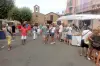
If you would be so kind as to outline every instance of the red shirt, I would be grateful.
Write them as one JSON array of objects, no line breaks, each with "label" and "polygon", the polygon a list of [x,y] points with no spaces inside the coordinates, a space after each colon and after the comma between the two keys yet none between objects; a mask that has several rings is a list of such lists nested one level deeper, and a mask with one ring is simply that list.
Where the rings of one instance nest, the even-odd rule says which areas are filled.
[{"label": "red shirt", "polygon": [[28,25],[28,30],[31,30],[31,25]]},{"label": "red shirt", "polygon": [[17,28],[20,29],[21,29],[21,25],[18,25]]},{"label": "red shirt", "polygon": [[21,29],[21,35],[23,36],[27,36],[27,33],[28,29],[24,27],[21,27],[20,31]]}]

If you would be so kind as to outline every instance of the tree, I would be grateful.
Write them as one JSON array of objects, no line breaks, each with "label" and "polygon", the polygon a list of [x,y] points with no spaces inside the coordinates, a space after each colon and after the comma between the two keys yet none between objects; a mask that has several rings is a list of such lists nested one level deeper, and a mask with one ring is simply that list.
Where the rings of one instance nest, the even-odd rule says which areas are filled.
[{"label": "tree", "polygon": [[15,7],[14,7],[9,11],[8,15],[9,19],[15,20],[19,20],[20,22],[20,12],[19,8]]},{"label": "tree", "polygon": [[32,17],[32,12],[29,8],[25,7],[21,8],[20,9],[20,20],[21,22],[26,21],[30,21]]},{"label": "tree", "polygon": [[25,21],[30,21],[32,17],[32,13],[30,9],[26,7],[20,8],[15,7],[13,8],[9,11],[9,18],[11,18],[11,19],[20,21],[22,23]]},{"label": "tree", "polygon": [[4,19],[8,17],[8,13],[10,9],[11,10],[14,6],[14,0],[0,0],[0,19]]}]

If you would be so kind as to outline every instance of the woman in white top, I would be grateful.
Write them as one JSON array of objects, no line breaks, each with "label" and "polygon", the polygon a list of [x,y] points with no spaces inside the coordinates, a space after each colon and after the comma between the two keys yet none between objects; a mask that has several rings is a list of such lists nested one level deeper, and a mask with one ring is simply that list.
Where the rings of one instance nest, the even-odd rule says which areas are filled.
[{"label": "woman in white top", "polygon": [[54,24],[53,24],[50,29],[50,33],[51,39],[51,44],[55,44],[54,38],[55,34],[55,32],[56,28]]},{"label": "woman in white top", "polygon": [[69,24],[68,27],[65,29],[69,31],[67,31],[67,36],[66,36],[68,40],[68,44],[71,45],[72,43],[72,28]]}]

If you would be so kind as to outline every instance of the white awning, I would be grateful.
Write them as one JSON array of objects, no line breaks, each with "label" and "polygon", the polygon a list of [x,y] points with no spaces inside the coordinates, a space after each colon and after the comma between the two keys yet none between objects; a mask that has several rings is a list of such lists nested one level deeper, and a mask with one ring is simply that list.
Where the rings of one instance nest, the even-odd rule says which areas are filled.
[{"label": "white awning", "polygon": [[57,21],[60,20],[89,20],[96,19],[100,19],[100,15],[90,14],[78,14],[74,15],[62,16],[60,18],[59,17]]}]

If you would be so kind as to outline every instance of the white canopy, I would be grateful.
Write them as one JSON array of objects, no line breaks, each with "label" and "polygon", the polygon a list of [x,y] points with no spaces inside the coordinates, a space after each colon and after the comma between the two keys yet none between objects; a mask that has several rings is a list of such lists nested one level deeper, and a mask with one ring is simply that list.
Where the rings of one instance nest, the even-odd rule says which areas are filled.
[{"label": "white canopy", "polygon": [[59,20],[56,21],[61,20],[87,20],[96,19],[100,19],[100,15],[90,14],[75,14],[77,15],[73,15],[63,16],[57,19]]}]

